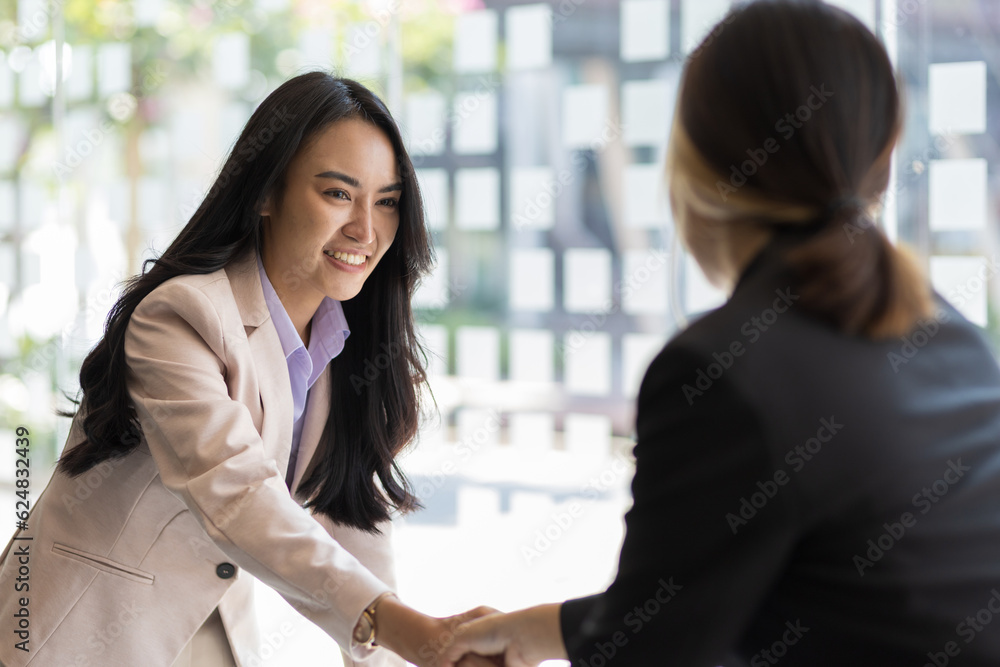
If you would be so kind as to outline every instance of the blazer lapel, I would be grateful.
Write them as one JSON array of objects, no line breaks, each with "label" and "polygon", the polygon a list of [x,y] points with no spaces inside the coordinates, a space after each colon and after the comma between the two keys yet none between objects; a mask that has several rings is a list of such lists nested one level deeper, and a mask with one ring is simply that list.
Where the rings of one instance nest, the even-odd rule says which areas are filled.
[{"label": "blazer lapel", "polygon": [[226,271],[244,326],[253,362],[256,368],[259,391],[263,415],[261,427],[261,434],[266,454],[275,458],[282,478],[286,470],[291,446],[293,405],[287,364],[282,347],[265,301],[257,266],[256,252],[252,250],[227,265]]},{"label": "blazer lapel", "polygon": [[311,470],[312,459],[321,453],[317,451],[319,441],[326,424],[329,412],[330,398],[330,368],[328,364],[309,391],[304,416],[304,421],[300,435],[299,450],[291,488],[296,491],[301,481],[305,476],[307,471]]}]

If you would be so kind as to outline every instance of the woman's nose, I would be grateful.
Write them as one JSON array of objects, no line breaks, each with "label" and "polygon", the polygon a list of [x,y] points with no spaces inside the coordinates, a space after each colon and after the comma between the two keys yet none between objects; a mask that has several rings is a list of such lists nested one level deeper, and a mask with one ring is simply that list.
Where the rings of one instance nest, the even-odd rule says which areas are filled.
[{"label": "woman's nose", "polygon": [[350,221],[344,228],[344,232],[348,237],[357,242],[365,245],[369,244],[375,240],[375,233],[372,213],[370,209],[367,205],[359,204],[352,209],[352,217]]}]

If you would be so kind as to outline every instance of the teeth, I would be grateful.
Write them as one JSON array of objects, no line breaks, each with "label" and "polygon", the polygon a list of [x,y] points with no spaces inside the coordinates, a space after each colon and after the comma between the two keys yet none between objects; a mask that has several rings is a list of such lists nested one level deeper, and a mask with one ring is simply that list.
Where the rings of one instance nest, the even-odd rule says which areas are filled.
[{"label": "teeth", "polygon": [[351,265],[360,265],[366,262],[366,255],[351,254],[339,251],[330,252],[328,251],[323,251],[327,255]]}]

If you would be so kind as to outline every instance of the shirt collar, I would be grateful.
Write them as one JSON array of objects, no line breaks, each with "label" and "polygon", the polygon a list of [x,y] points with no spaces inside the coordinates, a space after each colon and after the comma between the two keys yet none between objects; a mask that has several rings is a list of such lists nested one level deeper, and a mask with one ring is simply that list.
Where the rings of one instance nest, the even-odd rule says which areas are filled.
[{"label": "shirt collar", "polygon": [[[312,319],[308,355],[312,361],[312,375],[317,376],[328,363],[342,351],[350,330],[340,301],[325,296]],[[306,349],[267,275],[258,251],[257,262],[264,298],[279,338],[286,361],[299,349]]]}]

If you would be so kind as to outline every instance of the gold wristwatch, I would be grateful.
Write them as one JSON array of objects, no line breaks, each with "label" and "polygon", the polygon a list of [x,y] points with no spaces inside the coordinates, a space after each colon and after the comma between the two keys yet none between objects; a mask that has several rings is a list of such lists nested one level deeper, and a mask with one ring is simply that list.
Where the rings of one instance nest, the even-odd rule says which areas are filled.
[{"label": "gold wristwatch", "polygon": [[381,594],[367,607],[363,611],[360,619],[353,632],[353,639],[358,643],[367,648],[372,648],[375,644],[376,627],[375,612],[377,606],[385,597],[396,595],[390,591]]}]

